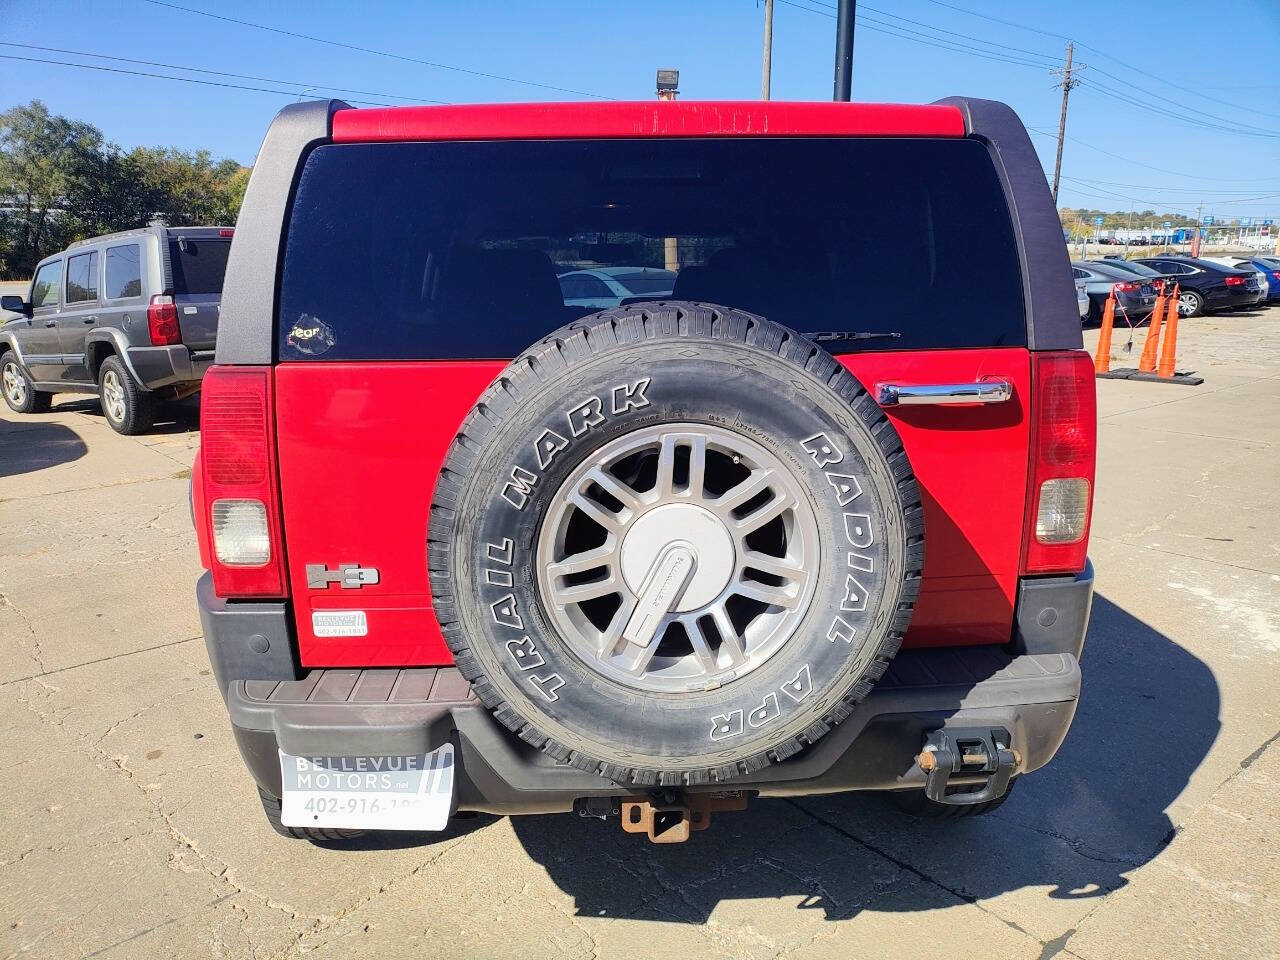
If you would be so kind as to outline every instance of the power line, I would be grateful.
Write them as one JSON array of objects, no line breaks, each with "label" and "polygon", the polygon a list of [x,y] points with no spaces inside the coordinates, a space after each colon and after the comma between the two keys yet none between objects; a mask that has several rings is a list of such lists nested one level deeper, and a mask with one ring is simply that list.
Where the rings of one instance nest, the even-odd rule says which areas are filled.
[{"label": "power line", "polygon": [[[448,101],[435,100],[357,89],[294,81],[283,80],[231,73],[209,69],[164,63],[140,59],[99,54],[89,52],[4,41],[0,41],[1,46],[63,54],[184,71],[251,81],[297,86],[312,90],[322,90],[339,93],[351,93],[419,103],[444,104]],[[175,76],[166,79],[183,79]]]},{"label": "power line", "polygon": [[613,98],[574,89],[437,62],[296,32],[205,11],[161,0],[142,0],[150,4],[294,38],[330,46],[483,78],[597,99],[608,100]]},{"label": "power line", "polygon": [[[65,66],[88,70],[168,80],[222,88],[236,89],[275,94],[290,97],[299,97],[299,90],[289,90],[273,89],[232,83],[173,76],[162,74],[96,65],[10,54],[0,54],[0,59],[13,60]],[[373,106],[389,106],[384,102],[353,99],[349,102]]]},{"label": "power line", "polygon": [[1123,92],[1091,80],[1084,80],[1083,84],[1086,88],[1137,109],[1154,113],[1199,127],[1237,135],[1264,138],[1280,139],[1280,131],[1271,131],[1260,128],[1249,129],[1229,121],[1222,123],[1211,122],[1179,113],[1168,108],[1127,95]]},{"label": "power line", "polygon": [[1101,185],[1150,190],[1157,192],[1175,192],[1190,193],[1198,195],[1213,193],[1236,195],[1256,192],[1252,190],[1228,190],[1194,187],[1157,187],[1147,184],[1140,184],[1083,178],[1067,178],[1080,182]]},{"label": "power line", "polygon": [[[1247,183],[1267,179],[1265,178],[1223,178],[1192,174],[1152,165],[1132,158],[1123,156],[1096,146],[1084,140],[1067,135],[1066,139],[1107,156],[1156,171],[1180,177],[1224,183],[1228,182]],[[1056,135],[1052,131],[1028,126],[1028,131],[1047,138],[1056,139]]]}]

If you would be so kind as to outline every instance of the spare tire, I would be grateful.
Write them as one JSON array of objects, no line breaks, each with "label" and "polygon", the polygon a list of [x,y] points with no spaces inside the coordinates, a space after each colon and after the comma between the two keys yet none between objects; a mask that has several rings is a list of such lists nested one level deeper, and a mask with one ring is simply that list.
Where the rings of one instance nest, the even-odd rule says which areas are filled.
[{"label": "spare tire", "polygon": [[605,311],[568,325],[524,352],[489,387],[462,425],[439,474],[431,508],[428,553],[434,608],[458,667],[500,723],[557,759],[621,783],[676,785],[724,781],[795,754],[848,716],[896,654],[916,600],[924,553],[922,508],[916,482],[896,429],[850,373],[808,339],[778,324],[727,307],[663,301]]}]

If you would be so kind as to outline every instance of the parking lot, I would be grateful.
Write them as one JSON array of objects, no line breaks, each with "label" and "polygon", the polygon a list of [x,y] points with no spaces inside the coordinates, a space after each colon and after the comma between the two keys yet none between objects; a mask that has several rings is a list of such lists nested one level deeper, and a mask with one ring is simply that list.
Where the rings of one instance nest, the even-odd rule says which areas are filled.
[{"label": "parking lot", "polygon": [[[1026,780],[995,816],[948,825],[909,821],[871,796],[756,801],[746,813],[724,814],[686,845],[659,848],[610,824],[564,816],[458,820],[445,835],[411,835],[326,847],[278,838],[264,820],[208,669],[192,590],[199,570],[188,511],[187,482],[198,439],[196,405],[180,406],[150,434],[132,439],[111,432],[93,399],[62,395],[45,416],[0,415],[0,683],[4,832],[0,839],[0,955],[7,957],[284,957],[297,955],[401,957],[948,957],[1275,957],[1280,943],[1280,439],[1280,307],[1182,322],[1178,364],[1205,377],[1201,387],[1100,380],[1098,489],[1091,546],[1098,586],[1083,664],[1085,687],[1073,730],[1053,765]],[[1118,366],[1128,339],[1123,326],[1114,333]],[[1146,330],[1134,337],[1132,366]]]}]

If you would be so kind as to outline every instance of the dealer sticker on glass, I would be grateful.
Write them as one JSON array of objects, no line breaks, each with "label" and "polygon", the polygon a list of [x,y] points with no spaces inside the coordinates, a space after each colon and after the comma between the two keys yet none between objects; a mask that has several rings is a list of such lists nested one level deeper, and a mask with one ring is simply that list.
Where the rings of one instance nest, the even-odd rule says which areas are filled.
[{"label": "dealer sticker on glass", "polygon": [[454,746],[448,743],[429,754],[401,756],[296,756],[280,751],[283,790],[281,822],[292,827],[429,831],[443,830],[448,823],[453,794],[454,774]]}]

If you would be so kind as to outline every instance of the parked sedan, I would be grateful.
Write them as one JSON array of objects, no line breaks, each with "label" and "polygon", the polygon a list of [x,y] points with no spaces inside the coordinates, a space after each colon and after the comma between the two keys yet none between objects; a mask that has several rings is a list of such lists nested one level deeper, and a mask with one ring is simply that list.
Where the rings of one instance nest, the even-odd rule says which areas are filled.
[{"label": "parked sedan", "polygon": [[604,309],[616,307],[629,299],[661,299],[672,294],[676,274],[672,271],[652,267],[623,266],[570,271],[559,275],[558,279],[565,305]]},{"label": "parked sedan", "polygon": [[1181,317],[1192,317],[1209,310],[1254,306],[1262,299],[1263,294],[1254,270],[1239,270],[1206,260],[1186,256],[1172,255],[1139,259],[1135,261],[1174,278],[1180,288],[1178,312]]},{"label": "parked sedan", "polygon": [[1076,283],[1083,282],[1090,301],[1086,321],[1094,324],[1101,323],[1106,301],[1113,291],[1117,301],[1116,318],[1135,326],[1149,317],[1155,307],[1156,289],[1152,283],[1133,276],[1112,266],[1110,261],[1076,261],[1071,264]]},{"label": "parked sedan", "polygon": [[1260,282],[1265,294],[1264,300],[1269,303],[1280,302],[1280,258],[1256,255],[1248,257],[1230,257],[1224,258],[1235,268],[1243,270],[1255,270],[1261,277]]}]

